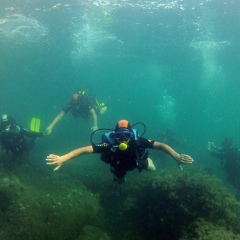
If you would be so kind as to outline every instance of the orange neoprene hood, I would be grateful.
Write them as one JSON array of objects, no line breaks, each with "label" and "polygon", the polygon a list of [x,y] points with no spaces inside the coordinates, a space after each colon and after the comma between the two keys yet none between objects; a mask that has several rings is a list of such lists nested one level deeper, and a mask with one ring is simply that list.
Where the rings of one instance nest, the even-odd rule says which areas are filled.
[{"label": "orange neoprene hood", "polygon": [[122,129],[127,130],[131,131],[132,129],[130,123],[126,120],[120,120],[119,122],[118,120],[117,126],[116,124],[115,130],[121,130],[119,129],[124,130]]}]

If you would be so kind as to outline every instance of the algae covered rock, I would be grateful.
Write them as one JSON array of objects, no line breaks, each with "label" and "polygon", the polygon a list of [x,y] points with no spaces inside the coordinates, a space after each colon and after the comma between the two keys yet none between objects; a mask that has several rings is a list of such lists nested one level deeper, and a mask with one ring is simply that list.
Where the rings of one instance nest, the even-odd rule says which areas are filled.
[{"label": "algae covered rock", "polygon": [[111,240],[111,239],[108,235],[108,234],[98,227],[89,225],[85,225],[87,226],[84,226],[82,234],[79,236],[77,240]]},{"label": "algae covered rock", "polygon": [[[115,191],[104,190],[105,194],[102,204],[107,203],[104,207],[109,209],[107,219],[111,219],[111,237],[115,239],[132,239],[133,234],[135,239],[169,239],[173,240],[186,239],[193,239],[194,237],[198,240],[203,239],[221,239],[213,236],[225,236],[227,237],[223,239],[239,239],[240,227],[239,217],[240,215],[240,205],[232,195],[227,190],[218,179],[209,175],[207,172],[201,169],[191,169],[191,171],[180,171],[168,170],[158,175],[151,177],[147,176],[127,184],[124,188],[120,187]],[[119,226],[121,226],[121,234],[118,233]],[[226,238],[231,235],[233,238]],[[201,225],[199,219],[202,219]],[[205,238],[202,236],[210,236]],[[115,203],[111,205],[108,203]]]},{"label": "algae covered rock", "polygon": [[217,225],[215,225],[210,222],[204,221],[206,220],[199,218],[201,219],[197,219],[193,224],[189,226],[189,229],[192,228],[186,236],[187,237],[181,237],[181,239],[179,240],[190,240],[188,239],[195,240],[220,240],[218,239],[224,240],[228,240],[230,239],[235,240],[239,240],[240,238],[240,234],[235,234],[231,231],[227,230],[225,227]]},{"label": "algae covered rock", "polygon": [[31,179],[35,184],[30,182],[26,183],[22,174],[19,178],[13,175],[9,176],[4,173],[0,173],[0,198],[1,202],[0,213],[0,220],[1,226],[0,235],[0,239],[10,240],[14,239],[23,240],[28,240],[63,239],[76,240],[81,232],[83,227],[91,223],[98,223],[101,218],[102,210],[100,205],[98,196],[93,194],[84,187],[80,186],[62,184],[53,181],[53,179],[34,173],[35,177],[39,179],[40,183],[35,179]]},{"label": "algae covered rock", "polygon": [[68,173],[48,174],[25,167],[23,168],[9,169],[8,173],[0,170],[0,239],[9,240],[15,239],[20,240],[66,240],[85,240],[92,239],[107,240],[111,239],[118,240],[170,239],[175,240],[211,240],[220,239],[224,240],[233,239],[239,240],[240,226],[239,218],[240,214],[240,204],[227,190],[218,179],[210,175],[202,169],[178,171],[172,170],[167,170],[158,175],[141,174],[141,178],[133,179],[125,184],[119,185],[111,181],[101,181],[95,176],[88,180],[91,191],[85,186],[81,185],[83,178],[78,178]]}]

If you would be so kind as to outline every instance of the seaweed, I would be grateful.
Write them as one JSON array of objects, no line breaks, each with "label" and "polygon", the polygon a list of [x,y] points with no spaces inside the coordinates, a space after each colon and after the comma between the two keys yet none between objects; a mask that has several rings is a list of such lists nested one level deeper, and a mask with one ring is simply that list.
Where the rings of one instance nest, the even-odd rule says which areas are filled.
[{"label": "seaweed", "polygon": [[172,169],[167,169],[158,174],[151,174],[144,172],[139,175],[132,173],[133,178],[125,184],[118,184],[104,177],[100,171],[93,173],[86,178],[82,168],[78,173],[69,171],[70,168],[56,173],[27,164],[20,164],[13,168],[2,168],[0,172],[0,239],[10,240],[14,239],[23,240],[39,240],[43,239],[52,240],[100,239],[108,240],[113,239],[118,240],[142,240],[146,239],[183,240],[191,239],[195,240],[240,239],[240,225],[239,221],[240,211],[240,204],[219,179],[211,175],[204,169],[192,167],[183,171]]}]

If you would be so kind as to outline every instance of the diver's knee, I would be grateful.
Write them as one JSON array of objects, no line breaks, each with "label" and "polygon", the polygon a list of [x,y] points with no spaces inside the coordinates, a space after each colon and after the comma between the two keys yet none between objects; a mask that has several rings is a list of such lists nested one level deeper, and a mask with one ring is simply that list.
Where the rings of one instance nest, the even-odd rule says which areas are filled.
[{"label": "diver's knee", "polygon": [[146,170],[151,171],[155,171],[156,169],[156,168],[153,162],[150,158],[147,158],[148,166]]}]

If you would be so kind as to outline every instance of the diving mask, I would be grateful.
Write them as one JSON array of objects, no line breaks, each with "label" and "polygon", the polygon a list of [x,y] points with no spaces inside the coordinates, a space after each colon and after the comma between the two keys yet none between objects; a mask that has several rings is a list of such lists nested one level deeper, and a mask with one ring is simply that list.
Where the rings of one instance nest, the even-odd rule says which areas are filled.
[{"label": "diving mask", "polygon": [[134,136],[135,135],[131,132],[127,131],[117,131],[114,133],[114,137],[116,141],[120,142],[118,146],[119,150],[124,151],[126,151],[127,150],[129,146],[128,147],[128,143]]},{"label": "diving mask", "polygon": [[133,139],[133,133],[128,131],[116,131],[114,134],[114,138],[118,141],[129,141],[132,137]]}]

